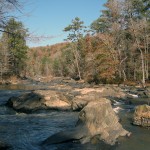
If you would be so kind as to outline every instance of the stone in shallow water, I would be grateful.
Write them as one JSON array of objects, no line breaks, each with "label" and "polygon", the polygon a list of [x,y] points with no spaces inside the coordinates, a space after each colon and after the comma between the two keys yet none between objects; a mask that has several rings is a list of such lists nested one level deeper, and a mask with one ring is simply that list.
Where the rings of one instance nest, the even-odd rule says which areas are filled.
[{"label": "stone in shallow water", "polygon": [[94,137],[95,137],[101,141],[102,140],[106,143],[112,145],[114,145],[117,140],[118,137],[123,136],[129,136],[130,134],[129,132],[125,130],[119,122],[119,120],[112,108],[111,106],[111,102],[107,99],[105,98],[101,98],[101,99],[94,101],[89,102],[81,111],[79,114],[78,121],[75,128],[67,130],[68,131],[62,131],[55,134],[46,139],[43,143],[48,145],[50,144],[66,142],[72,140],[80,140],[81,143],[85,143],[92,142]]},{"label": "stone in shallow water", "polygon": [[[119,136],[125,136],[130,134],[129,132],[125,130],[119,122],[119,120],[112,108],[111,106],[111,102],[107,99],[106,98],[102,98],[98,101],[95,101],[88,103],[88,105],[82,109],[82,110],[79,115],[79,117],[78,124],[86,127],[88,131],[88,137],[90,137],[90,139],[89,140],[95,136],[99,137],[99,140],[103,140],[104,141],[108,144],[112,144],[111,145],[115,144],[116,141]],[[84,141],[84,137],[83,139],[83,142],[87,142],[89,141],[86,139]]]},{"label": "stone in shallow water", "polygon": [[150,127],[150,106],[145,104],[146,105],[142,105],[136,106],[133,118],[133,124],[136,125],[137,125],[145,127]]}]

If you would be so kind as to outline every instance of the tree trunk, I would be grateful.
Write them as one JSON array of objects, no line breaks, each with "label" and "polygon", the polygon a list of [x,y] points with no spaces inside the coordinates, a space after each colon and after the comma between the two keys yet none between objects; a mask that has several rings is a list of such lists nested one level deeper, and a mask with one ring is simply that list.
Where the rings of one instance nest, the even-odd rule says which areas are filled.
[{"label": "tree trunk", "polygon": [[81,73],[79,65],[79,55],[75,44],[74,43],[73,52],[75,59],[75,64],[77,68],[78,76],[80,81],[82,78],[81,77]]},{"label": "tree trunk", "polygon": [[144,87],[145,85],[145,68],[144,57],[142,49],[141,50],[140,45],[135,32],[135,28],[134,27],[132,18],[130,18],[132,27],[135,40],[137,47],[140,53],[141,60],[142,74],[142,83]]}]

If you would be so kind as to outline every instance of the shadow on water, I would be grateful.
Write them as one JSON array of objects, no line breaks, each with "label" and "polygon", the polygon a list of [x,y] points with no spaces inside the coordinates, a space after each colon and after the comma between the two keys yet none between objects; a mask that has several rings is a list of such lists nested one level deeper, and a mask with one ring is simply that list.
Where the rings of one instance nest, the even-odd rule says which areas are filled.
[{"label": "shadow on water", "polygon": [[74,142],[70,142],[61,144],[57,144],[49,146],[42,147],[42,150],[115,150],[116,146],[112,146],[108,145],[103,142],[101,142],[98,144],[91,144],[89,143],[85,144],[81,144],[77,141],[72,141]]}]

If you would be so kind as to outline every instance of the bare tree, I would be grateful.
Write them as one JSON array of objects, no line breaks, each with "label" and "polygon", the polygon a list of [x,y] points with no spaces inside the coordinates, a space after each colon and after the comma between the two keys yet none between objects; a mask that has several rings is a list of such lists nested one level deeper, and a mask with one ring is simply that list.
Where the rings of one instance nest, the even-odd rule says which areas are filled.
[{"label": "bare tree", "polygon": [[[20,8],[19,1],[17,0],[0,0],[0,31],[2,32],[6,32],[4,29],[5,26],[8,20],[12,17],[14,16],[10,15],[10,11],[11,13],[12,11],[18,9],[16,10],[20,11],[19,6]],[[9,33],[8,30],[7,33]]]}]

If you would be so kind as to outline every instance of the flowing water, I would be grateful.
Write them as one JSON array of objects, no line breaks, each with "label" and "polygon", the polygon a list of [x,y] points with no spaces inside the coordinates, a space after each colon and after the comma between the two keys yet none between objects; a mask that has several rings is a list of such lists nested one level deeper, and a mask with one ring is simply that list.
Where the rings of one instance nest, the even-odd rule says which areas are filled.
[{"label": "flowing water", "polygon": [[41,111],[31,114],[18,113],[11,109],[5,106],[5,104],[9,98],[9,97],[19,95],[22,93],[29,92],[29,90],[41,88],[33,85],[31,86],[18,86],[1,86],[0,95],[0,141],[3,141],[11,145],[13,150],[150,150],[150,130],[135,126],[131,126],[132,109],[133,107],[122,104],[117,104],[119,109],[119,115],[122,121],[121,123],[124,127],[124,128],[133,133],[130,138],[123,137],[119,139],[118,145],[114,146],[110,146],[103,143],[95,144],[81,144],[77,142],[70,142],[61,144],[57,144],[45,147],[41,147],[40,144],[41,142],[51,135],[59,131],[68,129],[74,127],[78,117],[78,112],[68,112],[46,111]]}]

